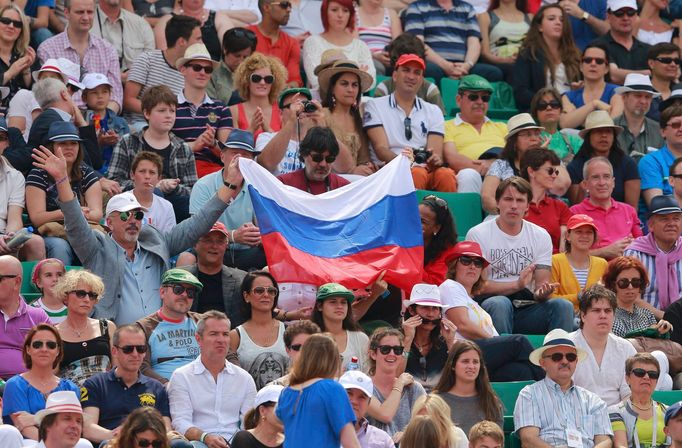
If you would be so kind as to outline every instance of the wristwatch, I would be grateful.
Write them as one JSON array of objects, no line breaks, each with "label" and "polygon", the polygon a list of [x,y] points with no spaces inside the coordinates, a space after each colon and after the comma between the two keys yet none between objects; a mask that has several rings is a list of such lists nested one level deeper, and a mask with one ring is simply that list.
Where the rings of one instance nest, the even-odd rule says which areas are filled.
[{"label": "wristwatch", "polygon": [[585,22],[590,18],[590,14],[587,12],[583,12],[582,16],[581,17],[581,21]]},{"label": "wristwatch", "polygon": [[226,181],[223,182],[226,187],[232,190],[236,190],[239,186],[235,184],[230,183]]}]

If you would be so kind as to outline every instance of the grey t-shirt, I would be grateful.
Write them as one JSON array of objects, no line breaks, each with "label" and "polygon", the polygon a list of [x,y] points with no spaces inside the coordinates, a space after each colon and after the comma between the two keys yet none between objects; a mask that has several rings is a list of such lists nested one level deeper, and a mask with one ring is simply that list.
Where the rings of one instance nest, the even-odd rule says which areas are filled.
[{"label": "grey t-shirt", "polygon": [[[392,436],[396,433],[404,430],[410,420],[412,408],[418,397],[427,394],[421,384],[415,382],[411,385],[404,388],[396,414],[390,423],[386,424],[376,420],[368,416],[370,424],[383,430]],[[374,386],[373,393],[373,399],[376,398],[381,404],[386,400],[378,389]]]},{"label": "grey t-shirt", "polygon": [[[473,425],[483,420],[486,420],[486,416],[479,405],[478,396],[468,397],[460,397],[447,392],[443,394],[437,394],[450,406],[451,412],[451,420],[467,434]],[[502,429],[503,425],[503,418],[501,415],[500,419],[496,422]]]}]

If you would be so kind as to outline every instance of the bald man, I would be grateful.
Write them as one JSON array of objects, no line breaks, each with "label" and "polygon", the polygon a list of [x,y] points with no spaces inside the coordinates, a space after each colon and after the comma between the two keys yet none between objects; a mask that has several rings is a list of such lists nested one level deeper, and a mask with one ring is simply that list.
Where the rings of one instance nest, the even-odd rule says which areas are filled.
[{"label": "bald man", "polygon": [[0,312],[4,321],[4,325],[0,325],[0,359],[4,360],[0,364],[0,378],[7,380],[16,374],[24,372],[26,369],[22,360],[22,347],[27,330],[40,323],[50,323],[47,314],[40,308],[28,306],[21,296],[20,292],[22,281],[22,266],[18,259],[9,255],[2,255],[0,259]]}]

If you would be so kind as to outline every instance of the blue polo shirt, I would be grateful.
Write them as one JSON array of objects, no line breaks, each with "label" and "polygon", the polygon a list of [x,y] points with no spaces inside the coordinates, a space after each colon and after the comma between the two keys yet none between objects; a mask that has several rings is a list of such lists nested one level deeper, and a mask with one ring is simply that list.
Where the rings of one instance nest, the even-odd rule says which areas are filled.
[{"label": "blue polo shirt", "polygon": [[423,36],[424,42],[443,58],[451,62],[464,62],[467,48],[466,39],[471,36],[481,38],[479,26],[474,9],[470,4],[460,0],[453,0],[453,7],[449,10],[445,10],[434,0],[416,0],[408,6],[405,17],[405,31],[415,35]]},{"label": "blue polo shirt", "polygon": [[125,419],[134,409],[144,406],[154,407],[165,417],[170,417],[169,402],[165,387],[158,381],[144,375],[140,374],[136,383],[128,388],[123,381],[115,375],[115,368],[107,372],[99,373],[86,380],[81,390],[81,403],[83,408],[94,407],[99,409],[99,425],[110,430],[120,426]]},{"label": "blue polo shirt", "polygon": [[[638,168],[641,180],[641,190],[652,189],[661,189],[663,195],[670,195],[674,193],[669,183],[669,177],[670,167],[676,158],[665,144],[660,150],[646,154],[639,162]],[[639,209],[640,220],[645,223],[648,212],[648,208],[642,196],[640,200]]]}]

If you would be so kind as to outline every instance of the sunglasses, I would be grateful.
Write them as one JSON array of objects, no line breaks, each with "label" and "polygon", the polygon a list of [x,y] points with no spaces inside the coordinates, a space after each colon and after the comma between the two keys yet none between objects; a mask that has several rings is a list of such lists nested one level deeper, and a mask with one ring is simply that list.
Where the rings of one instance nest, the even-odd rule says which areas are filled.
[{"label": "sunglasses", "polygon": [[267,84],[273,84],[274,82],[274,76],[272,75],[267,75],[263,76],[258,74],[253,73],[250,77],[251,82],[255,83],[259,83],[263,81]]},{"label": "sunglasses", "polygon": [[291,351],[292,350],[297,352],[301,350],[303,344],[294,344],[289,347]]},{"label": "sunglasses", "polygon": [[458,262],[464,266],[468,266],[472,264],[473,263],[475,267],[479,268],[483,268],[484,263],[482,259],[474,257],[466,256],[463,255],[458,258]]},{"label": "sunglasses", "polygon": [[206,65],[206,66],[199,64],[185,64],[185,67],[190,67],[193,71],[198,73],[199,72],[203,70],[206,74],[212,74],[214,70],[212,65]]},{"label": "sunglasses", "polygon": [[3,134],[0,134],[0,142],[4,142],[9,140],[8,135],[5,134],[5,133],[1,133]]},{"label": "sunglasses", "polygon": [[10,23],[14,28],[21,29],[23,28],[23,22],[20,20],[13,20],[9,18],[5,17],[0,17],[0,23],[4,25],[8,25],[9,27]]},{"label": "sunglasses", "polygon": [[134,350],[136,350],[138,354],[143,354],[147,352],[147,346],[145,345],[127,345],[125,346],[115,346],[118,348],[125,354],[129,354],[133,353]]},{"label": "sunglasses", "polygon": [[80,299],[84,299],[87,296],[90,300],[95,301],[98,299],[99,294],[91,291],[79,290],[73,290],[66,293],[68,294],[72,294],[76,295],[76,297]]},{"label": "sunglasses", "polygon": [[485,103],[489,102],[491,98],[491,95],[487,94],[468,93],[470,94],[465,95],[470,101],[475,102],[479,100],[479,98]]},{"label": "sunglasses", "polygon": [[640,368],[634,368],[636,369],[632,369],[631,373],[637,377],[642,378],[646,375],[648,375],[650,379],[658,379],[659,377],[659,371],[647,370]]},{"label": "sunglasses", "polygon": [[281,8],[284,9],[288,9],[293,7],[292,3],[288,1],[280,1],[278,2],[273,2],[269,4],[273,5],[277,5]]},{"label": "sunglasses", "polygon": [[679,66],[680,65],[682,61],[680,58],[666,57],[656,57],[655,60],[661,63],[665,64],[669,64],[674,63],[674,64]]},{"label": "sunglasses", "polygon": [[126,222],[128,221],[130,217],[133,217],[135,220],[140,221],[144,218],[144,212],[140,210],[136,210],[138,211],[130,212],[121,212],[119,213],[119,217],[121,221]]},{"label": "sunglasses", "polygon": [[411,127],[411,119],[407,116],[404,120],[404,132],[405,138],[410,141],[413,135]]},{"label": "sunglasses", "polygon": [[278,289],[273,287],[256,287],[251,290],[251,292],[260,295],[267,293],[268,295],[275,296],[278,294]]},{"label": "sunglasses", "polygon": [[672,177],[676,179],[682,179],[682,174],[672,174],[668,176],[671,177]]},{"label": "sunglasses", "polygon": [[36,340],[32,341],[31,346],[34,349],[40,349],[45,345],[48,349],[53,350],[57,349],[58,345],[56,341],[49,341]]},{"label": "sunglasses", "polygon": [[154,440],[142,439],[138,439],[137,442],[138,446],[142,448],[150,448],[148,447],[156,448],[160,448],[163,446],[163,442],[159,440]]},{"label": "sunglasses", "polygon": [[319,153],[311,153],[310,156],[313,161],[313,162],[318,163],[322,162],[324,160],[328,163],[330,164],[334,162],[337,156],[331,155],[326,156],[326,157]]},{"label": "sunglasses", "polygon": [[442,319],[440,317],[435,319],[429,319],[422,317],[422,324],[430,324],[428,323],[439,325]]},{"label": "sunglasses", "polygon": [[170,288],[174,294],[179,295],[186,293],[186,294],[189,299],[193,299],[195,298],[197,294],[197,290],[193,287],[186,287],[182,285],[176,284],[172,284],[174,285],[164,285]]},{"label": "sunglasses", "polygon": [[590,64],[594,62],[598,65],[604,65],[606,61],[605,58],[593,57],[583,57],[581,61],[585,64]]},{"label": "sunglasses", "polygon": [[433,195],[428,195],[423,198],[424,201],[430,201],[435,202],[436,205],[445,209],[446,210],[448,210],[448,206],[447,202],[443,199],[437,196]]},{"label": "sunglasses", "polygon": [[399,345],[394,346],[388,345],[379,345],[375,347],[382,355],[386,355],[390,354],[391,351],[393,351],[395,355],[401,355],[404,351],[404,347]]},{"label": "sunglasses", "polygon": [[564,358],[565,357],[568,362],[574,362],[576,361],[578,357],[576,353],[553,353],[552,355],[544,356],[542,357],[545,358],[549,358],[554,362],[561,362]]},{"label": "sunglasses", "polygon": [[610,11],[612,12],[610,13],[619,18],[621,18],[626,15],[629,17],[634,17],[637,13],[637,11],[633,9],[627,9],[622,9],[615,11]]},{"label": "sunglasses", "polygon": [[561,108],[561,103],[556,100],[552,100],[548,102],[544,101],[539,101],[537,104],[538,110],[545,110],[549,108],[552,109],[557,110]]},{"label": "sunglasses", "polygon": [[559,172],[558,168],[548,167],[547,167],[546,171],[550,176],[554,175],[558,175],[559,173]]},{"label": "sunglasses", "polygon": [[674,121],[676,122],[671,122],[666,125],[674,129],[680,129],[678,128],[682,127],[682,122],[678,121]]},{"label": "sunglasses", "polygon": [[622,278],[616,282],[617,286],[622,289],[627,289],[631,284],[633,288],[637,289],[641,287],[642,283],[642,279],[640,278],[633,278],[629,279],[627,278]]}]

